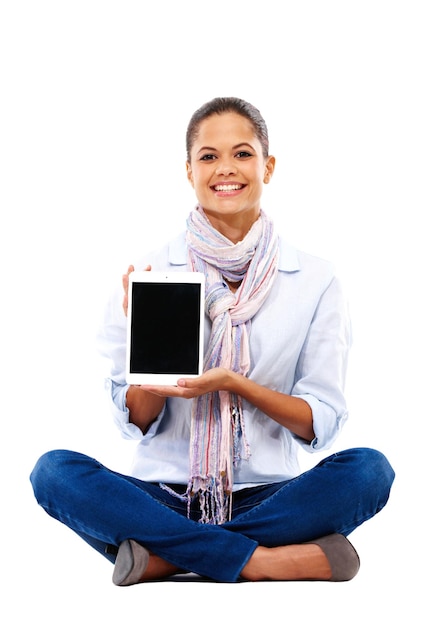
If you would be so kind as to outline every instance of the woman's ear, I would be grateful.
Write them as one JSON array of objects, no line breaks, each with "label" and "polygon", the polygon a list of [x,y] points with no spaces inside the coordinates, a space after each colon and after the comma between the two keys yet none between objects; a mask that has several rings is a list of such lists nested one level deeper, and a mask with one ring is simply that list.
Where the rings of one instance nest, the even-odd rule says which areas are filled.
[{"label": "woman's ear", "polygon": [[264,174],[263,181],[266,185],[267,184],[269,183],[272,177],[275,167],[275,163],[276,161],[274,156],[269,156],[266,161]]},{"label": "woman's ear", "polygon": [[192,187],[194,187],[194,183],[191,166],[188,160],[186,163],[186,165],[187,177],[189,182],[191,183]]}]

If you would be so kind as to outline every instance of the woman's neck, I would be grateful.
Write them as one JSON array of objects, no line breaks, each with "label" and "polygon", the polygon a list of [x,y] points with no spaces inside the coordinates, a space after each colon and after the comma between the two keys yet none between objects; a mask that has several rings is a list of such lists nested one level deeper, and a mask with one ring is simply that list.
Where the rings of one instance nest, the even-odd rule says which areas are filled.
[{"label": "woman's neck", "polygon": [[243,240],[251,228],[254,223],[260,216],[260,211],[256,211],[245,214],[233,215],[225,216],[215,215],[203,209],[211,225],[230,241],[235,244]]}]

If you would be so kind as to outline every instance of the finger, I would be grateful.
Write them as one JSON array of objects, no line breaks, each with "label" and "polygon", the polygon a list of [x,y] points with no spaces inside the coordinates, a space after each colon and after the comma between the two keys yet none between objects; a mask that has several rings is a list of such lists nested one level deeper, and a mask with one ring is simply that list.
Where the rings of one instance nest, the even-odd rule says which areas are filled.
[{"label": "finger", "polygon": [[127,290],[129,279],[129,274],[133,272],[134,270],[134,266],[132,265],[131,264],[128,268],[127,272],[122,276],[122,283],[125,290]]},{"label": "finger", "polygon": [[122,304],[125,315],[127,315],[128,305],[128,295],[129,275],[134,271],[134,267],[135,266],[131,265],[128,268],[127,273],[122,276],[122,283],[124,291],[123,300]]},{"label": "finger", "polygon": [[181,378],[177,380],[177,385],[178,387],[191,389],[195,388],[199,388],[201,385],[200,381],[200,377],[196,377],[198,378]]},{"label": "finger", "polygon": [[141,385],[140,387],[145,390],[153,394],[163,397],[178,397],[183,396],[183,392],[175,386],[170,385],[166,386],[148,385]]},{"label": "finger", "polygon": [[[129,265],[126,273],[122,277],[122,283],[124,291],[123,301],[122,304],[125,315],[127,315],[128,305],[128,298],[129,276],[130,274],[135,271],[134,265]],[[151,271],[152,268],[151,265],[147,265],[144,271]]]}]

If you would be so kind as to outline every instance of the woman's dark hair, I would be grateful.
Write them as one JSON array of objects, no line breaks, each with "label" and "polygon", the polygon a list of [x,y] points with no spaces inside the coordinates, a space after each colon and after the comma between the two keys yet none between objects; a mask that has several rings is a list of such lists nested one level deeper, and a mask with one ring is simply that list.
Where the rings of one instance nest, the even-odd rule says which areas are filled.
[{"label": "woman's dark hair", "polygon": [[267,126],[259,110],[251,104],[239,98],[233,97],[217,97],[201,106],[192,116],[188,125],[186,136],[186,149],[188,162],[190,162],[190,155],[192,146],[199,131],[200,125],[204,120],[213,115],[217,114],[219,115],[230,112],[239,114],[248,120],[252,125],[262,147],[264,157],[267,158],[269,151],[269,143]]}]

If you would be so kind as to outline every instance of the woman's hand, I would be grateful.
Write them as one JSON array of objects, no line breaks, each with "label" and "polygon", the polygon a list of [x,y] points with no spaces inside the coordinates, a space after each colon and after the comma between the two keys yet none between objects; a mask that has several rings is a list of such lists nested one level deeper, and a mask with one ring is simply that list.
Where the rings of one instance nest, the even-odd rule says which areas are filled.
[{"label": "woman's hand", "polygon": [[144,385],[139,388],[162,398],[171,397],[179,397],[189,399],[214,391],[223,391],[235,393],[259,409],[271,418],[295,434],[309,442],[313,440],[315,436],[313,428],[313,417],[311,407],[304,399],[279,392],[262,386],[242,375],[223,368],[216,368],[206,371],[202,376],[194,378],[179,378],[176,386],[164,386]]},{"label": "woman's hand", "polygon": [[184,378],[178,379],[176,386],[168,385],[163,386],[151,385],[142,385],[141,388],[154,394],[164,397],[178,397],[190,399],[208,393],[218,391],[233,391],[234,377],[240,375],[223,368],[214,368],[195,378]]},{"label": "woman's hand", "polygon": [[[125,315],[127,317],[128,305],[128,294],[129,276],[134,270],[134,266],[130,265],[126,273],[122,277],[122,281],[124,292],[123,300],[122,304]],[[151,271],[151,265],[148,265],[145,269],[145,271]]]}]

